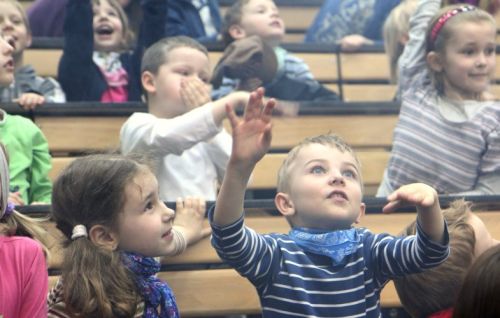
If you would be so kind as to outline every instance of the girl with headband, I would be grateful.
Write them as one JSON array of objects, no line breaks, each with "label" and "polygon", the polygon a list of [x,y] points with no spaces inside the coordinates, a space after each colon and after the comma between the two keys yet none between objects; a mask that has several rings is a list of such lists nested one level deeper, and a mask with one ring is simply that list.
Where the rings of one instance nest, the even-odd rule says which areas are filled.
[{"label": "girl with headband", "polygon": [[385,196],[403,185],[416,182],[423,182],[434,188],[441,194],[475,195],[500,194],[500,117],[500,102],[494,101],[488,90],[495,72],[496,52],[496,27],[494,18],[485,11],[469,5],[447,6],[440,10],[441,0],[421,0],[410,22],[409,40],[399,61],[399,79],[398,94],[401,98],[401,108],[398,122],[394,132],[392,153],[377,196]]},{"label": "girl with headband", "polygon": [[63,171],[54,184],[52,200],[52,215],[57,227],[65,236],[65,246],[61,278],[48,295],[49,317],[145,317],[180,317],[172,291],[168,285],[156,277],[161,265],[154,257],[179,254],[190,244],[208,235],[211,230],[203,226],[205,211],[205,201],[197,198],[178,199],[174,223],[174,211],[170,209],[159,199],[158,182],[148,164],[143,159],[118,155],[93,155],[75,160]]},{"label": "girl with headband", "polygon": [[[0,142],[0,317],[46,317],[47,313],[46,296],[47,296],[48,276],[46,262],[46,257],[48,253],[45,243],[46,234],[42,227],[38,224],[40,221],[22,215],[14,210],[14,204],[8,201],[10,184],[8,162],[5,147]],[[0,85],[12,83],[13,78],[12,55],[13,49],[4,38],[0,33]]]}]

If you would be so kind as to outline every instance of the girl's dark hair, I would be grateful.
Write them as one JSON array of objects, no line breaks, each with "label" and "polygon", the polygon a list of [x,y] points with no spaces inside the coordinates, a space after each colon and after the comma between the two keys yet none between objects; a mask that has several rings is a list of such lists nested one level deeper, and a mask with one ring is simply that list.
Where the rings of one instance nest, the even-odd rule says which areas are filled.
[{"label": "girl's dark hair", "polygon": [[77,159],[68,166],[55,181],[52,198],[52,216],[56,223],[57,228],[62,231],[66,239],[64,243],[65,253],[62,265],[62,278],[64,285],[64,299],[69,313],[82,317],[129,317],[134,315],[139,299],[137,290],[131,274],[122,264],[120,254],[116,251],[109,250],[94,244],[90,239],[83,237],[71,241],[72,231],[75,225],[82,224],[89,230],[95,225],[103,225],[115,230],[118,218],[123,209],[125,200],[125,188],[139,172],[149,168],[138,159],[118,155],[93,155]]}]

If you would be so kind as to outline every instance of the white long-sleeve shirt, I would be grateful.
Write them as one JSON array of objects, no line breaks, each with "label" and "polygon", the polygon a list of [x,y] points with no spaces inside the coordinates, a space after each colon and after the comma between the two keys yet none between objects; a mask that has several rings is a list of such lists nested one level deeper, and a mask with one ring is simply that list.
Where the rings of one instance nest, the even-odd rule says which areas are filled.
[{"label": "white long-sleeve shirt", "polygon": [[221,127],[215,124],[212,113],[212,104],[209,103],[182,115],[170,119],[160,118],[148,113],[134,113],[123,125],[120,132],[121,148],[122,153],[149,153],[159,160],[157,175],[161,199],[165,201],[175,201],[178,197],[193,196],[201,196],[208,200],[215,200],[218,184],[222,180],[231,151],[232,143],[231,136]]}]

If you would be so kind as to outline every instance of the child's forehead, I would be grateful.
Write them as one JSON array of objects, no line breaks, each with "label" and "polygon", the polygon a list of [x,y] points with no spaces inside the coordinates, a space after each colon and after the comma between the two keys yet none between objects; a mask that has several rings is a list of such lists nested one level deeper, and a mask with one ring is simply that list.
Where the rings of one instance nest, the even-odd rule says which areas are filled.
[{"label": "child's forehead", "polygon": [[93,7],[96,8],[104,8],[113,10],[117,12],[118,11],[115,7],[110,1],[106,0],[98,0],[93,3]]},{"label": "child's forehead", "polygon": [[464,42],[462,43],[470,42],[474,42],[478,40],[474,37],[470,36],[471,35],[479,34],[489,36],[493,42],[495,42],[496,30],[496,26],[489,21],[483,20],[477,21],[460,21],[462,22],[450,25],[450,42]]},{"label": "child's forehead", "polygon": [[267,6],[276,7],[276,5],[273,0],[249,0],[247,3],[242,6],[243,10],[247,9],[251,9],[260,6]]},{"label": "child's forehead", "polygon": [[357,161],[353,154],[349,151],[344,151],[340,149],[335,144],[310,143],[305,145],[298,149],[295,160],[297,162],[307,163],[308,162],[318,160],[331,160],[345,162],[349,162],[356,163]]},{"label": "child's forehead", "polygon": [[1,6],[2,10],[0,10],[0,16],[5,15],[11,15],[22,16],[22,14],[21,10],[14,2],[6,1],[0,1],[0,8]]},{"label": "child's forehead", "polygon": [[203,52],[196,48],[191,47],[187,46],[179,46],[171,49],[165,52],[164,59],[164,64],[177,64],[181,63],[189,65],[194,67],[199,66],[209,69],[210,65],[208,56]]}]

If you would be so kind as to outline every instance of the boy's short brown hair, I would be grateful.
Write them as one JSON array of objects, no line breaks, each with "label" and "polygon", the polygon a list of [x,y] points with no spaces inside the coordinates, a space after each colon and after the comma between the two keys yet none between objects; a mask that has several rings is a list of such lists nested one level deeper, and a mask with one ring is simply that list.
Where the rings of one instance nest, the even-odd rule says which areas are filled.
[{"label": "boy's short brown hair", "polygon": [[227,45],[234,41],[232,37],[229,32],[230,27],[241,23],[242,13],[243,7],[252,0],[236,0],[233,4],[227,11],[224,17],[221,29],[222,38],[224,43]]},{"label": "boy's short brown hair", "polygon": [[330,133],[324,134],[306,138],[293,148],[289,152],[286,158],[282,164],[278,172],[277,192],[289,192],[289,183],[290,167],[295,161],[299,152],[306,146],[313,144],[319,144],[333,147],[342,152],[349,152],[353,157],[358,167],[359,173],[359,180],[362,192],[363,192],[363,184],[361,172],[361,163],[353,150],[340,136]]},{"label": "boy's short brown hair", "polygon": [[[450,254],[446,261],[438,266],[416,274],[408,275],[394,279],[396,289],[401,302],[406,310],[413,317],[425,317],[436,312],[453,307],[464,278],[468,269],[472,263],[474,258],[474,251],[476,240],[474,229],[468,222],[471,214],[470,203],[463,200],[459,200],[452,202],[449,208],[443,211],[443,215],[447,223],[450,239]],[[414,235],[416,231],[416,220],[406,227],[402,234],[405,236],[410,235]]]},{"label": "boy's short brown hair", "polygon": [[146,71],[156,74],[161,66],[162,65],[168,62],[168,53],[174,49],[181,47],[185,47],[192,48],[198,50],[208,56],[208,52],[205,46],[204,46],[194,39],[186,36],[176,36],[162,39],[158,41],[147,49],[144,54],[142,59],[141,66],[141,74]]}]

